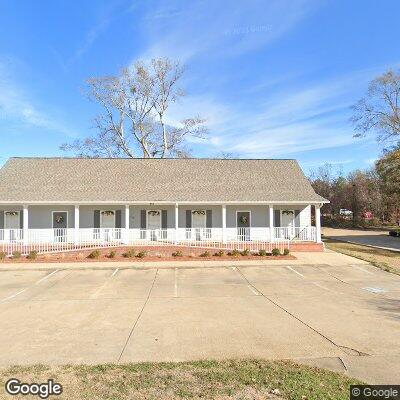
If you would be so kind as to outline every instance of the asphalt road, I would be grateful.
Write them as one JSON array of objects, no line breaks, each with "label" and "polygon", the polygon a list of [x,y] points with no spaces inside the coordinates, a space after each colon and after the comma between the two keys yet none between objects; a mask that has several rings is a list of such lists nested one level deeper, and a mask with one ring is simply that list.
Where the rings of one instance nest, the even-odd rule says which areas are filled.
[{"label": "asphalt road", "polygon": [[121,269],[104,270],[0,271],[0,365],[44,363],[49,364],[160,361],[245,357],[275,359],[291,359],[340,371],[373,383],[400,383],[400,277],[384,272],[366,264],[329,266],[325,264],[295,265],[288,264],[279,266],[246,267],[149,269],[145,270]]},{"label": "asphalt road", "polygon": [[324,236],[339,240],[350,242],[392,250],[400,252],[400,238],[396,237],[392,237],[388,235],[388,232],[384,231],[373,231],[361,230],[349,229],[327,228],[323,228],[323,232]]}]

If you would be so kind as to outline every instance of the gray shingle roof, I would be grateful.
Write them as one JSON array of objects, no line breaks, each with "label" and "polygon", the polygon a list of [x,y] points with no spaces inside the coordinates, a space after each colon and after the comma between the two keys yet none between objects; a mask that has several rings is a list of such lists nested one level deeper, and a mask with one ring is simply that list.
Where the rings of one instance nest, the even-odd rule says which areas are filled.
[{"label": "gray shingle roof", "polygon": [[295,160],[187,159],[96,159],[62,158],[10,158],[0,171],[0,202],[100,202],[140,202],[247,202],[323,202],[327,200],[316,194]]}]

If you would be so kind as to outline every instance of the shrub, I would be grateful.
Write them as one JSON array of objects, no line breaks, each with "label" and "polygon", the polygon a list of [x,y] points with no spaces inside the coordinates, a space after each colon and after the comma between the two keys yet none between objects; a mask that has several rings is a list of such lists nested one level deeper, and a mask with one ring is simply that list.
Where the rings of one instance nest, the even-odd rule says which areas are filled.
[{"label": "shrub", "polygon": [[241,253],[242,256],[248,256],[250,254],[250,250],[248,249],[244,249]]},{"label": "shrub", "polygon": [[134,249],[132,249],[134,248],[130,249],[125,253],[122,255],[127,258],[131,258],[135,257],[136,253]]},{"label": "shrub", "polygon": [[172,253],[172,256],[175,257],[183,257],[183,255],[182,251],[178,250],[177,251]]},{"label": "shrub", "polygon": [[223,257],[225,254],[226,253],[222,250],[217,251],[219,252],[214,253],[214,256],[219,257]]},{"label": "shrub", "polygon": [[0,260],[4,260],[6,258],[7,254],[4,252],[0,252]]},{"label": "shrub", "polygon": [[144,251],[140,251],[137,255],[138,258],[143,258],[147,256],[147,252],[143,250]]},{"label": "shrub", "polygon": [[259,256],[267,256],[267,251],[264,249],[260,249],[258,253]]},{"label": "shrub", "polygon": [[99,258],[100,256],[100,250],[93,250],[88,256],[88,258],[95,259]]},{"label": "shrub", "polygon": [[280,250],[277,248],[273,248],[272,251],[272,255],[275,256],[279,256],[280,254]]},{"label": "shrub", "polygon": [[234,257],[239,257],[241,253],[239,250],[235,249],[229,254]]},{"label": "shrub", "polygon": [[210,257],[211,255],[209,251],[206,251],[202,253],[201,252],[200,257]]},{"label": "shrub", "polygon": [[109,258],[115,258],[116,256],[116,252],[115,250],[111,250],[108,255]]},{"label": "shrub", "polygon": [[21,256],[22,255],[20,251],[14,251],[12,254],[13,259],[19,259]]},{"label": "shrub", "polygon": [[35,250],[31,250],[33,251],[30,251],[27,257],[28,259],[35,260],[37,258],[38,252]]},{"label": "shrub", "polygon": [[290,254],[290,250],[287,248],[285,248],[283,252],[283,255],[286,256]]}]

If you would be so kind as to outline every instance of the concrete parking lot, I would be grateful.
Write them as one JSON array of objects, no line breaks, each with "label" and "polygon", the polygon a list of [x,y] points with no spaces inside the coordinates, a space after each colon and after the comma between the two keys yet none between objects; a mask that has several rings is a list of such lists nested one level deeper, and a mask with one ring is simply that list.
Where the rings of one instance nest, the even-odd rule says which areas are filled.
[{"label": "concrete parking lot", "polygon": [[367,264],[350,263],[341,265],[288,263],[284,265],[199,268],[78,270],[28,271],[9,270],[0,272],[0,365],[44,363],[52,364],[189,360],[198,359],[244,358],[291,359],[344,372],[372,383],[400,383],[400,277],[382,271]]}]

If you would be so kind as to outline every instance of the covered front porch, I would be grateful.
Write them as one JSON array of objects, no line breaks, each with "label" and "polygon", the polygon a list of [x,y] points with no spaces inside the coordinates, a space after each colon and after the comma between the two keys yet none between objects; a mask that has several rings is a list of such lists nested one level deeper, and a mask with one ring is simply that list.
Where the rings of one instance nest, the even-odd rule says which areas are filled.
[{"label": "covered front porch", "polygon": [[[44,204],[6,205],[0,206],[0,241],[3,245],[8,243],[37,244],[51,245],[61,243],[88,246],[116,245],[120,244],[133,245],[175,245],[223,247],[228,244],[242,243],[253,244],[276,243],[284,241],[293,242],[321,242],[320,214],[320,204],[204,204],[156,203],[142,204]],[[311,223],[311,207],[315,208],[315,227]]]}]

